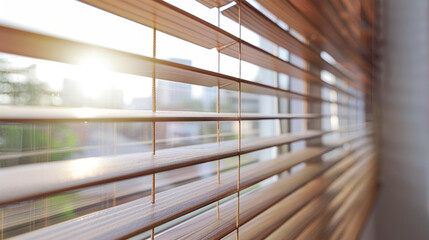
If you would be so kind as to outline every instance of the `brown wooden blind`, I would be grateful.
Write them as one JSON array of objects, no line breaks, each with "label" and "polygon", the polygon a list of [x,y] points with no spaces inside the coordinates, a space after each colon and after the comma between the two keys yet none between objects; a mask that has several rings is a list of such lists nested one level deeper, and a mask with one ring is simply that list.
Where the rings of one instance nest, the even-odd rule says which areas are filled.
[{"label": "brown wooden blind", "polygon": [[[374,23],[361,18],[363,9],[355,10],[360,1],[237,0],[166,1],[158,0],[82,0],[76,4],[83,8],[115,15],[115,19],[122,19],[152,30],[152,36],[147,37],[152,52],[150,56],[60,36],[0,22],[0,53],[75,66],[82,66],[81,57],[88,54],[99,57],[109,68],[109,74],[118,73],[122,76],[133,76],[149,83],[151,96],[144,99],[145,109],[103,107],[79,105],[15,104],[0,104],[0,239],[12,237],[19,239],[222,239],[357,239],[377,190],[377,150],[373,138],[371,107],[372,49],[362,32],[372,28]],[[211,69],[160,56],[165,45],[160,45],[164,35],[216,53]],[[211,90],[215,96],[209,111],[195,107],[210,96],[204,95],[196,100],[187,100],[193,87]],[[9,74],[20,74],[19,70],[0,67],[1,94],[11,98],[21,93],[7,87]],[[197,15],[189,6],[194,7],[217,14],[217,24]],[[182,132],[193,131],[194,136],[169,136],[167,124],[175,124]],[[96,135],[104,144],[90,144],[92,138],[86,139],[79,145],[71,136]],[[256,79],[247,79],[245,66],[253,66],[258,72]],[[236,74],[221,71],[223,61],[238,63],[227,67],[234,70]],[[181,95],[179,88],[166,92],[162,87],[187,86],[188,91]],[[124,132],[141,140],[121,143]],[[198,110],[184,110],[174,106],[175,100]],[[211,124],[212,129],[200,128],[195,134],[193,124]],[[65,128],[69,135],[54,139]],[[131,126],[141,124],[143,131],[137,132]],[[76,126],[102,127],[102,131],[85,128]],[[117,78],[115,85],[131,84]],[[253,34],[258,41],[247,38],[245,34]],[[22,143],[20,149],[15,149],[14,141]],[[224,131],[225,123],[232,126],[229,131]],[[105,135],[106,128],[111,128],[112,135]],[[26,142],[31,142],[29,149],[22,149]],[[133,150],[139,146],[149,146],[144,150]],[[237,33],[225,26],[236,26]],[[256,129],[257,134],[248,133],[249,129]],[[287,78],[287,87],[282,82],[282,77]],[[112,92],[104,98],[115,98]],[[223,100],[227,96],[234,100]]]}]

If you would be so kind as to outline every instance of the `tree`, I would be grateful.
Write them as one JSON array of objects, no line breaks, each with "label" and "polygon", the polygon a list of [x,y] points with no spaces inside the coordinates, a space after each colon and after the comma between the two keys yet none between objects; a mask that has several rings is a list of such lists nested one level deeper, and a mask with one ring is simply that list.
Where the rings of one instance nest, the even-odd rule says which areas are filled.
[{"label": "tree", "polygon": [[[47,131],[47,124],[33,123],[29,124],[11,123],[4,123],[0,125],[0,151],[5,152],[18,152],[51,148],[76,147],[78,137],[67,124],[52,124],[51,130]],[[39,80],[35,74],[37,66],[35,64],[25,67],[11,67],[10,63],[0,58],[0,104],[13,105],[52,105],[51,101],[53,93],[47,84]],[[71,152],[57,154],[51,154],[49,159],[54,160],[61,160],[71,156]],[[26,160],[31,162],[34,160]]]}]

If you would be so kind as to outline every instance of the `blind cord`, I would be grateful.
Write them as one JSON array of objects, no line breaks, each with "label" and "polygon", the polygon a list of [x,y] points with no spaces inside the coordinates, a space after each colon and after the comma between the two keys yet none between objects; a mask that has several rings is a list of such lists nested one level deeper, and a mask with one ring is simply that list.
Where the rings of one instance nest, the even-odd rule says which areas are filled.
[{"label": "blind cord", "polygon": [[242,58],[241,33],[241,10],[242,4],[241,0],[239,0],[238,4],[239,4],[238,10],[239,32],[239,80],[240,78],[239,85],[239,93],[238,101],[239,110],[238,108],[239,114],[239,118],[238,122],[239,126],[238,145],[238,149],[239,153],[238,155],[237,176],[237,201],[236,220],[236,239],[238,240],[239,238],[239,225],[240,203],[240,176],[241,168],[240,170],[241,162],[241,136],[242,132],[241,125],[241,86],[241,62]]},{"label": "blind cord", "polygon": [[[219,115],[220,111],[220,81],[218,77],[217,79],[217,112]],[[220,184],[220,161],[218,158],[217,163],[217,183]],[[220,121],[217,121],[217,142],[219,145],[220,141]],[[218,70],[217,68],[219,74],[220,72],[220,48],[217,48],[217,52]],[[216,203],[217,211],[217,219],[221,218],[220,217],[219,202],[219,199]],[[218,8],[218,26],[220,29],[220,8]]]},{"label": "blind cord", "polygon": [[[156,113],[156,69],[155,60],[152,65],[152,112]],[[153,55],[154,61],[156,58],[156,25],[155,27],[156,21],[156,15],[154,15],[153,37]],[[155,155],[156,135],[155,127],[156,125],[154,120],[152,123],[152,151],[153,155]],[[151,203],[155,205],[155,175],[153,172],[152,177],[152,189],[151,196],[152,194],[152,199]],[[151,239],[154,239],[154,228],[152,228],[151,231]]]}]

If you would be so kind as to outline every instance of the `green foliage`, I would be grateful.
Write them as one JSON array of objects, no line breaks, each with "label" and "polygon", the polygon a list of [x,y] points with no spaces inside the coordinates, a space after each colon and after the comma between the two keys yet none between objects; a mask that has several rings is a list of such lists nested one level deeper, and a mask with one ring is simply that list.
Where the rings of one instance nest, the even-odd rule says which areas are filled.
[{"label": "green foliage", "polygon": [[[17,152],[44,149],[72,148],[77,146],[78,142],[78,135],[66,124],[56,124],[51,126],[51,130],[49,133],[47,124],[36,124],[32,125],[28,124],[6,124],[4,125],[0,125],[0,151],[5,152]],[[61,160],[68,157],[73,153],[69,152],[64,152],[60,153],[52,153],[50,157],[51,161]]]},{"label": "green foliage", "polygon": [[7,68],[2,65],[6,65],[6,61],[0,61],[0,94],[8,96],[9,102],[4,102],[11,105],[40,105],[45,103],[49,103],[49,100],[52,93],[48,88],[46,84],[37,80],[35,73],[36,66],[32,65],[28,67],[22,68]]},{"label": "green foliage", "polygon": [[61,206],[62,211],[59,217],[60,218],[55,220],[59,221],[63,221],[75,218],[77,216],[74,211],[73,202],[76,202],[77,195],[73,194],[61,194],[63,195],[58,195],[50,197],[49,200],[49,205],[52,206]]},{"label": "green foliage", "polygon": [[[66,124],[52,124],[50,131],[48,131],[48,125],[44,124],[26,124],[2,123],[0,126],[0,152],[18,152],[45,149],[51,149],[71,147],[76,147],[78,142],[78,135]],[[31,65],[27,67],[10,67],[7,61],[0,59],[0,94],[1,100],[0,104],[15,105],[43,105],[50,104],[50,100],[53,93],[49,89],[46,83],[39,81],[36,76],[36,65]],[[51,160],[60,160],[68,157],[73,153],[69,152],[51,154]]]}]

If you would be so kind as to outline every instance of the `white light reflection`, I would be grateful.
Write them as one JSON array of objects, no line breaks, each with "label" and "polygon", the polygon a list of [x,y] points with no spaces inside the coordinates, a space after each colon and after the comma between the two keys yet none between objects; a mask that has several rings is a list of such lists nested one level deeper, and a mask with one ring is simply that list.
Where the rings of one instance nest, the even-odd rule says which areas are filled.
[{"label": "white light reflection", "polygon": [[107,70],[108,72],[108,67],[104,61],[100,57],[94,56],[87,56],[82,58],[80,66],[82,66],[80,70],[82,75],[80,79],[84,81],[82,85],[83,87],[84,94],[90,97],[96,98],[101,95],[104,89],[105,91],[106,84],[102,81],[107,78],[105,77]]},{"label": "white light reflection", "polygon": [[74,109],[72,110],[74,114],[77,118],[92,118],[96,116],[101,111],[91,108],[80,108],[78,109]]},{"label": "white light reflection", "polygon": [[328,62],[329,63],[335,65],[336,63],[336,61],[331,55],[324,51],[323,50],[320,54],[321,58]]},{"label": "white light reflection", "polygon": [[100,159],[96,157],[92,158],[90,158],[79,160],[75,160],[73,161],[69,164],[70,172],[73,178],[78,179],[80,179],[94,176],[99,168],[100,164]]},{"label": "white light reflection", "polygon": [[[338,114],[338,104],[330,104],[330,111],[333,115],[331,115],[330,120],[330,122],[332,129],[338,129],[339,127],[339,120],[338,115],[334,115],[336,114]],[[330,93],[330,100],[334,102],[337,101],[337,92],[331,90]]]}]

